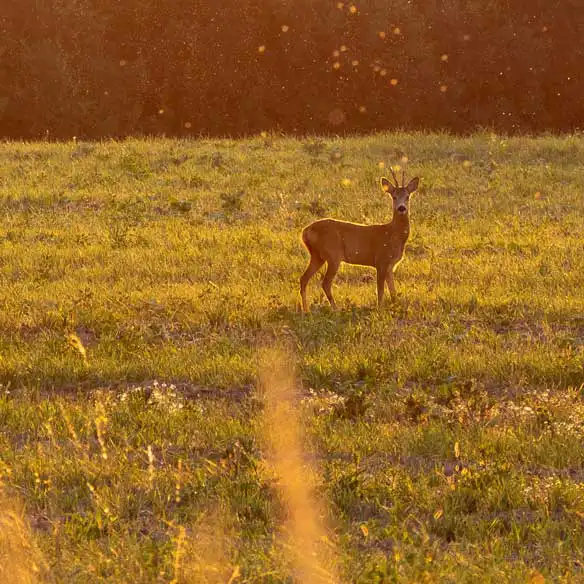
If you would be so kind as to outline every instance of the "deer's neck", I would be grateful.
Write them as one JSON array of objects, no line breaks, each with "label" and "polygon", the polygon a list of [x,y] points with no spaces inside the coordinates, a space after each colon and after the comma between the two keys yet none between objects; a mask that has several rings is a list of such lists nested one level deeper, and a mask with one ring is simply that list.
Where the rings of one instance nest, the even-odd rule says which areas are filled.
[{"label": "deer's neck", "polygon": [[402,215],[398,213],[394,213],[391,223],[393,234],[404,241],[404,242],[408,239],[410,231],[409,218],[409,214]]}]

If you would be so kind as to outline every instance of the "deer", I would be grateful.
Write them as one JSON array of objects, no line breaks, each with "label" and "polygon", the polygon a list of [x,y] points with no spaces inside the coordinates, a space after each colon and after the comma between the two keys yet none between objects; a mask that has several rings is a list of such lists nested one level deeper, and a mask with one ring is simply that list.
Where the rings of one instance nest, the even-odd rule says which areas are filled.
[{"label": "deer", "polygon": [[384,297],[384,287],[386,283],[392,299],[397,297],[393,273],[403,257],[405,245],[410,234],[409,213],[410,195],[418,189],[419,177],[412,178],[405,186],[405,171],[402,172],[402,186],[400,186],[394,170],[390,167],[395,185],[385,177],[380,178],[381,188],[392,196],[393,210],[392,220],[387,224],[367,225],[327,218],[315,221],[302,230],[302,240],[310,254],[310,262],[300,279],[300,288],[303,312],[308,312],[308,306],[306,290],[310,280],[326,261],[327,267],[322,283],[322,287],[333,310],[337,308],[332,292],[332,282],[342,262],[377,268],[377,304],[381,308]]}]

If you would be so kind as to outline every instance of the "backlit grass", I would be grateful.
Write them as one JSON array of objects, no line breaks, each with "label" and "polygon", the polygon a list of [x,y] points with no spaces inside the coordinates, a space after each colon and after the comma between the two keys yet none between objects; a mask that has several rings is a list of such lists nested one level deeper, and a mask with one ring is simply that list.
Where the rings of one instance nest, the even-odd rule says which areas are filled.
[{"label": "backlit grass", "polygon": [[[19,554],[30,554],[32,568],[13,578],[66,582],[290,582],[292,554],[286,543],[287,509],[262,444],[263,404],[256,390],[259,348],[282,342],[293,349],[302,399],[299,407],[307,437],[304,448],[320,472],[316,495],[324,502],[343,582],[538,582],[539,576],[568,583],[584,578],[584,238],[584,139],[576,136],[507,139],[486,133],[464,138],[432,134],[391,134],[341,139],[262,137],[245,140],[130,140],[122,142],[0,145],[0,483],[7,517],[25,517],[0,523],[0,555],[17,531]],[[315,277],[309,287],[310,315],[299,313],[298,279],[309,259],[298,237],[303,226],[322,215],[362,222],[386,222],[392,206],[377,181],[406,154],[408,176],[421,175],[422,183],[411,204],[412,235],[395,279],[400,299],[377,310],[374,271],[344,265],[333,285],[340,312],[331,312]]]}]

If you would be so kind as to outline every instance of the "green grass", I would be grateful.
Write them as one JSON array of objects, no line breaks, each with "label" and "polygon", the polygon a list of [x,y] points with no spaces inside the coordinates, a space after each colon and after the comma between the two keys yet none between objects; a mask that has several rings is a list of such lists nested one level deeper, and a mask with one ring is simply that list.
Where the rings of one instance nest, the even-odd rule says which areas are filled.
[{"label": "green grass", "polygon": [[[584,579],[584,211],[584,137],[504,138],[484,133],[463,139],[446,135],[394,134],[342,139],[262,137],[240,141],[129,140],[122,142],[0,145],[0,479],[4,492],[22,502],[33,540],[47,562],[41,578],[58,582],[150,582],[227,581],[237,565],[234,582],[291,582],[290,565],[279,537],[284,512],[274,480],[266,470],[260,433],[262,406],[255,390],[258,348],[280,339],[294,347],[304,417],[337,545],[343,582],[539,582],[540,574],[551,581],[574,582]],[[391,203],[379,187],[380,163],[397,165],[405,152],[409,172],[424,179],[411,205],[412,236],[395,278],[400,298],[377,311],[374,271],[344,265],[333,287],[341,310],[332,313],[315,278],[309,287],[310,315],[299,313],[298,280],[309,258],[298,237],[302,227],[321,214],[365,223],[387,221]],[[220,515],[221,564],[228,566],[227,576],[201,575],[208,557],[197,556],[197,535]],[[75,345],[75,337],[86,347],[86,360]]]}]

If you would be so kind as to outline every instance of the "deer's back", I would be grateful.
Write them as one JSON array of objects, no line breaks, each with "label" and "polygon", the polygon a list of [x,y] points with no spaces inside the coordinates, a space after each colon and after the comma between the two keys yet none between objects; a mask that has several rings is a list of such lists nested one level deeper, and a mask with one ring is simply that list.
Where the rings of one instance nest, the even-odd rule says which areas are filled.
[{"label": "deer's back", "polygon": [[384,228],[386,232],[388,226],[378,225],[365,225],[331,219],[323,219],[314,222],[305,228],[302,236],[305,244],[311,253],[316,252],[324,261],[330,258],[355,264],[368,265],[375,265],[380,245],[380,239],[384,237]]}]

